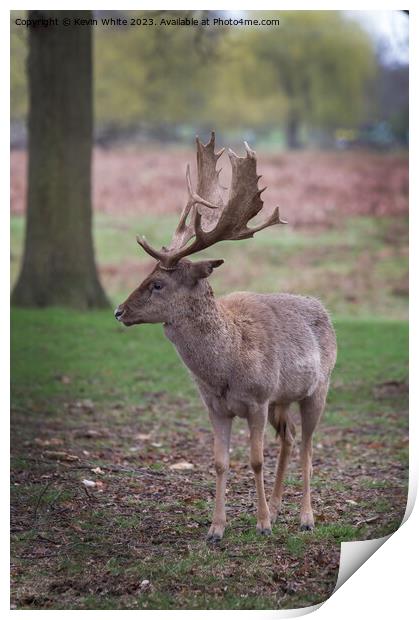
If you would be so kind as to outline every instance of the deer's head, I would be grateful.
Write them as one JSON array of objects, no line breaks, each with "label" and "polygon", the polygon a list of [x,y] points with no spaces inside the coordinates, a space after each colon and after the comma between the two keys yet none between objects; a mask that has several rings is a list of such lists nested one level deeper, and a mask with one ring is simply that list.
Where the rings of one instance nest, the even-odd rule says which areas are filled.
[{"label": "deer's head", "polygon": [[247,223],[259,213],[263,205],[261,194],[266,188],[258,189],[259,176],[256,171],[256,156],[245,141],[246,155],[240,158],[230,148],[228,152],[232,168],[231,186],[228,199],[225,204],[218,177],[217,162],[224,150],[215,153],[215,135],[213,131],[210,140],[205,146],[197,139],[197,188],[195,193],[192,188],[189,165],[187,169],[186,176],[189,197],[169,246],[156,250],[143,237],[136,240],[146,252],[158,261],[154,269],[146,278],[115,311],[115,318],[128,326],[140,323],[170,322],[173,315],[178,313],[209,288],[206,279],[214,268],[222,264],[223,260],[206,260],[193,263],[185,258],[224,240],[239,240],[252,237],[258,231],[272,225],[286,222],[280,219],[277,207],[269,218],[257,227],[249,228]]},{"label": "deer's head", "polygon": [[183,314],[194,298],[202,295],[206,288],[204,281],[210,274],[214,268],[219,266],[225,261],[221,260],[211,260],[192,262],[186,259],[181,259],[175,267],[169,270],[158,263],[153,270],[144,280],[115,311],[115,317],[126,326],[144,323],[170,323],[175,316]]}]

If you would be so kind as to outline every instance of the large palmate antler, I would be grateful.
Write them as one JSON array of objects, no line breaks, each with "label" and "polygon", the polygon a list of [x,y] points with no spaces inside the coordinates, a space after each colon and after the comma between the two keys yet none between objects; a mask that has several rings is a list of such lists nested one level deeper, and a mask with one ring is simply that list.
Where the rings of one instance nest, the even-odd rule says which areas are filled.
[{"label": "large palmate antler", "polygon": [[[270,217],[262,224],[253,228],[248,228],[248,222],[259,213],[263,205],[261,194],[266,188],[258,189],[259,177],[256,172],[256,155],[245,141],[246,156],[240,158],[230,148],[228,152],[232,168],[232,178],[228,202],[224,204],[218,177],[220,171],[216,171],[216,164],[224,149],[216,153],[214,149],[216,133],[212,132],[210,141],[204,146],[197,137],[197,163],[198,175],[196,193],[192,188],[189,164],[187,168],[186,177],[189,197],[169,246],[156,251],[144,238],[137,237],[137,241],[147,253],[159,261],[163,267],[173,268],[180,259],[209,247],[220,241],[227,240],[239,240],[251,237],[257,232],[269,226],[286,222],[280,219],[278,208],[276,208]],[[187,243],[193,238],[192,244]]]}]

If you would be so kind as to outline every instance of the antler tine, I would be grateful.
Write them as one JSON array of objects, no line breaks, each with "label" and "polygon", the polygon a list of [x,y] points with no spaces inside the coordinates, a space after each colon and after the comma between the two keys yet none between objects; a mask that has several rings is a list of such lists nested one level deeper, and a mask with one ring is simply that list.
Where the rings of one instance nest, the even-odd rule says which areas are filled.
[{"label": "antler tine", "polygon": [[187,188],[189,199],[183,210],[177,227],[176,232],[178,232],[184,229],[186,221],[191,209],[194,205],[196,203],[202,204],[212,209],[218,208],[218,206],[211,203],[202,198],[197,194],[193,191],[190,173],[190,166],[188,162],[186,169],[186,178]]},{"label": "antler tine", "polygon": [[205,144],[201,143],[198,134],[196,137],[196,142],[198,150],[201,147],[207,149],[210,147],[215,158],[218,159],[224,153],[225,149],[226,148],[222,148],[216,153],[214,149],[215,149],[215,131],[213,130],[212,129],[209,141]]},{"label": "antler tine", "polygon": [[279,207],[275,207],[274,211],[272,213],[269,218],[259,225],[255,227],[251,228],[247,227],[244,230],[242,234],[240,234],[239,239],[244,239],[253,237],[255,233],[268,227],[273,225],[280,224],[285,224],[289,223],[281,219],[279,212]]},{"label": "antler tine", "polygon": [[148,254],[154,258],[159,261],[164,261],[166,255],[163,251],[159,251],[153,248],[148,242],[145,237],[146,236],[142,236],[142,239],[138,234],[136,237],[137,242]]},{"label": "antler tine", "polygon": [[191,182],[190,173],[190,167],[188,163],[187,167],[186,178],[187,182],[187,186],[190,199],[191,202],[201,204],[212,209],[218,209],[220,205],[217,205],[211,202],[206,200],[199,195],[193,191]]},{"label": "antler tine", "polygon": [[190,172],[190,166],[188,163],[186,170],[186,179],[188,195],[188,200],[183,210],[177,227],[167,250],[171,250],[178,249],[186,245],[189,240],[193,237],[195,233],[192,225],[186,223],[190,213],[196,212],[196,204],[201,204],[211,209],[218,209],[218,206],[206,200],[193,191]]},{"label": "antler tine", "polygon": [[246,149],[247,157],[251,158],[255,158],[256,160],[256,152],[251,149],[246,141],[244,141],[245,149]]}]

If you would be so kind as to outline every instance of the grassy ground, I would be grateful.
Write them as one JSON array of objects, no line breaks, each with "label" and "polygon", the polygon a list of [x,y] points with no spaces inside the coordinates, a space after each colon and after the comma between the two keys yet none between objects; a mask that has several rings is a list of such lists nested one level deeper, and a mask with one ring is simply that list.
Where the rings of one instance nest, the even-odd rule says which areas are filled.
[{"label": "grassy ground", "polygon": [[[384,157],[327,159],[315,170],[317,158],[310,156],[300,161],[266,160],[262,171],[289,220],[297,224],[265,231],[250,241],[223,244],[206,255],[227,260],[211,280],[217,295],[231,290],[284,291],[315,295],[324,301],[333,315],[340,349],[325,414],[315,437],[313,495],[316,528],[313,533],[299,532],[298,522],[301,487],[297,446],[289,472],[283,511],[269,539],[256,536],[254,482],[248,463],[247,429],[243,420],[235,420],[228,494],[228,527],[221,545],[210,548],[204,543],[214,499],[215,479],[212,461],[212,438],[206,414],[188,375],[159,326],[143,326],[126,330],[115,322],[111,311],[82,313],[62,309],[12,311],[12,603],[16,608],[103,609],[160,608],[255,609],[294,608],[324,601],[333,590],[338,572],[341,541],[380,537],[395,530],[402,519],[406,502],[408,474],[407,359],[407,237],[405,161],[396,166]],[[135,233],[145,233],[153,244],[168,242],[174,222],[171,189],[184,197],[183,179],[176,186],[173,158],[164,166],[154,159],[141,168],[133,155],[129,163],[112,156],[114,175],[106,190],[107,174],[98,174],[94,233],[100,274],[113,305],[121,302],[153,265],[136,246]],[[17,274],[22,254],[24,217],[12,216],[12,282]],[[268,492],[272,488],[277,444],[271,429],[266,436],[266,480]],[[15,202],[23,204],[22,174],[14,174]],[[173,181],[158,185],[148,176],[172,173]],[[185,471],[170,468],[183,460],[194,467]],[[137,196],[141,196],[142,213],[135,215]],[[143,214],[153,211],[155,199],[158,218]],[[126,170],[126,183],[114,183]],[[125,188],[124,200],[118,198],[119,187]],[[96,484],[86,488],[84,478]],[[123,215],[118,208],[130,204]]]},{"label": "grassy ground", "polygon": [[[291,608],[321,602],[332,592],[338,572],[340,541],[377,537],[395,531],[404,513],[407,487],[407,327],[403,321],[369,320],[337,320],[336,325],[340,351],[326,414],[315,437],[313,495],[317,526],[313,534],[298,532],[298,515],[301,487],[296,454],[290,469],[283,512],[269,539],[255,534],[255,494],[247,453],[247,429],[241,420],[235,422],[228,499],[229,526],[221,546],[212,549],[204,543],[214,497],[211,436],[208,420],[189,378],[159,326],[144,326],[127,330],[116,324],[110,312],[80,313],[57,309],[40,311],[16,310],[13,314],[13,373],[12,490],[13,604],[20,608],[225,608],[238,609]],[[276,446],[273,432],[267,433],[266,470],[267,489],[272,487]],[[194,470],[176,471],[169,466],[186,459]],[[83,478],[95,481],[95,487],[85,488]]]},{"label": "grassy ground", "polygon": [[[406,216],[387,216],[378,218],[368,217],[356,217],[344,219],[337,225],[323,229],[279,227],[265,231],[253,239],[234,243],[225,242],[199,255],[203,257],[225,258],[226,262],[212,282],[215,292],[221,294],[235,290],[253,290],[263,292],[297,292],[320,297],[334,315],[361,317],[379,316],[398,319],[407,319],[408,275],[408,226]],[[135,237],[138,233],[144,234],[156,246],[167,243],[175,226],[176,216],[144,217],[95,215],[95,241],[101,278],[113,303],[120,303],[152,268],[153,262],[136,244]],[[12,219],[12,280],[16,278],[21,258],[24,218],[15,215]]]}]

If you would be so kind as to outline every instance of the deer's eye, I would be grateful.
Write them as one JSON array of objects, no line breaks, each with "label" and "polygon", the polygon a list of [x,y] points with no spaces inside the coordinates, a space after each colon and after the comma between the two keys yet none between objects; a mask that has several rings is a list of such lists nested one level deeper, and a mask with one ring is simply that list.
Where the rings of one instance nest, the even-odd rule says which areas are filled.
[{"label": "deer's eye", "polygon": [[152,283],[151,289],[154,290],[161,290],[163,288],[163,284],[161,283],[162,282],[156,281]]}]

